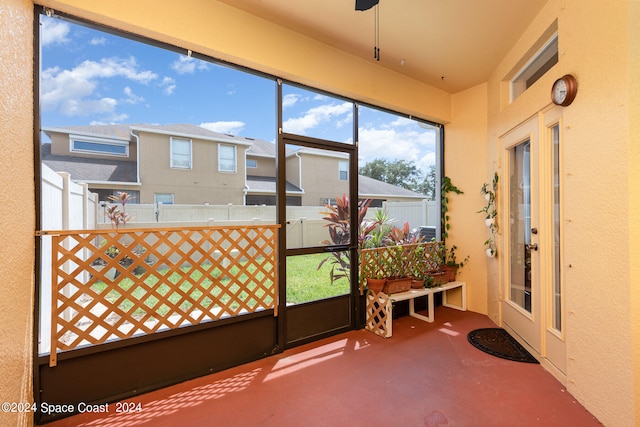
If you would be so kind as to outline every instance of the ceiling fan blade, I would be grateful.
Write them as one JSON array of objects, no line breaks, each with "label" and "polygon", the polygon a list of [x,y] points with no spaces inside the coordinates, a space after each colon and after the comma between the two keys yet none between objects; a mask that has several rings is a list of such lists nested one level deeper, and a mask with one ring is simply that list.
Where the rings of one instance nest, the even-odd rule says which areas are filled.
[{"label": "ceiling fan blade", "polygon": [[367,10],[371,8],[379,3],[379,0],[355,0],[355,10],[359,10],[362,11]]}]

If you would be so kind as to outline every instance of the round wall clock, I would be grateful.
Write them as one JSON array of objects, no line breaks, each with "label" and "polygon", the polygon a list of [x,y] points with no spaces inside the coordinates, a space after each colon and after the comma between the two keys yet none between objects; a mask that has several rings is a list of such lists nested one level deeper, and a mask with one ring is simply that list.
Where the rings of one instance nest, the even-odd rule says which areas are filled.
[{"label": "round wall clock", "polygon": [[551,99],[554,104],[562,106],[567,106],[572,103],[577,93],[577,81],[573,75],[567,74],[554,82],[551,92]]}]

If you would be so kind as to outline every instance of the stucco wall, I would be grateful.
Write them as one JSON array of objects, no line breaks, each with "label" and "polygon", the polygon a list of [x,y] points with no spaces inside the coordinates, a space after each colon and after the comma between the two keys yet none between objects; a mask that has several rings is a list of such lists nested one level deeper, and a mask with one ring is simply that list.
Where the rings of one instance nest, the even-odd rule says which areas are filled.
[{"label": "stucco wall", "polygon": [[637,286],[629,286],[629,295],[631,303],[631,316],[633,362],[634,398],[636,413],[640,407],[640,292],[637,285],[640,281],[640,264],[637,260],[640,249],[640,204],[640,156],[640,105],[640,43],[640,24],[640,2],[631,2],[629,6],[629,14],[627,22],[628,34],[629,62],[627,68],[629,79],[628,93],[629,99],[629,104],[628,116],[629,124],[627,140],[628,144],[628,156],[627,165],[629,172],[628,183],[630,239],[629,252],[629,258],[636,261],[631,261],[630,268],[630,283]]},{"label": "stucco wall", "polygon": [[[452,123],[445,126],[445,173],[464,194],[459,195],[451,194],[449,198],[450,220],[451,228],[448,234],[448,242],[458,247],[457,254],[459,260],[465,256],[469,255],[469,262],[460,272],[459,279],[468,282],[467,302],[469,309],[481,313],[488,314],[487,281],[487,265],[493,266],[493,271],[497,270],[496,259],[489,260],[486,256],[483,243],[489,236],[483,215],[476,213],[485,206],[485,200],[480,191],[484,182],[491,182],[496,165],[487,170],[487,84],[482,84],[453,96]],[[491,318],[498,324],[497,314]]]},{"label": "stucco wall", "polygon": [[[33,67],[32,43],[33,37],[33,7],[29,0],[3,0],[0,4],[0,96],[0,186],[0,218],[2,242],[0,246],[0,281],[2,290],[0,297],[0,402],[32,402],[32,337],[34,242],[33,236],[35,223],[33,149],[33,87],[32,83]],[[26,425],[32,422],[32,414],[0,412],[0,426]]]},{"label": "stucco wall", "polygon": [[[496,146],[497,138],[549,105],[550,88],[554,80],[567,73],[574,74],[578,80],[579,92],[573,104],[562,111],[563,128],[562,157],[564,172],[562,178],[564,216],[562,220],[564,253],[562,269],[565,287],[567,368],[566,385],[570,392],[606,425],[625,426],[637,425],[633,399],[631,306],[629,297],[631,286],[629,268],[630,256],[629,185],[631,179],[627,157],[632,139],[628,138],[630,69],[628,65],[628,56],[631,46],[626,29],[631,21],[627,11],[633,2],[615,1],[549,0],[546,6],[494,73],[489,82],[489,170],[499,159]],[[559,63],[509,106],[501,102],[502,81],[526,51],[557,17],[558,21],[559,43]]]}]

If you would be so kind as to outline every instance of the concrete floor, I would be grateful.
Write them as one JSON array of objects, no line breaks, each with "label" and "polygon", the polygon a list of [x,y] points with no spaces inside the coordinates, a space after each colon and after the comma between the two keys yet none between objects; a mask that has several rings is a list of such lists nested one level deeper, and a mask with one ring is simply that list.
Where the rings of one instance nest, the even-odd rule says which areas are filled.
[{"label": "concrete floor", "polygon": [[[289,350],[284,353],[136,397],[123,402],[111,403],[105,414],[82,414],[47,424],[51,427],[74,426],[323,426],[545,426],[601,426],[599,422],[578,403],[561,384],[539,365],[507,361],[484,353],[468,344],[466,336],[471,329],[496,326],[489,318],[479,314],[438,307],[432,324],[408,317],[394,320],[393,337],[385,339],[363,330],[353,331]],[[116,409],[132,409],[131,413],[116,413]]]}]

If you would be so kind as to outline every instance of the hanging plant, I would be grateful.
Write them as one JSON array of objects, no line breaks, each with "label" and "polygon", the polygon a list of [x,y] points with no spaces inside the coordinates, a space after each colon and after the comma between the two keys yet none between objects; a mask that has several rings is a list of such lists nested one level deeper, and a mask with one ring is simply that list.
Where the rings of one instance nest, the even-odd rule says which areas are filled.
[{"label": "hanging plant", "polygon": [[463,194],[463,191],[459,189],[454,185],[449,177],[445,176],[442,178],[441,191],[441,232],[443,242],[448,236],[448,231],[450,227],[448,211],[449,193]]},{"label": "hanging plant", "polygon": [[491,236],[483,243],[486,247],[486,254],[490,257],[495,257],[497,254],[497,247],[495,241],[495,237],[498,231],[496,201],[496,196],[498,185],[498,175],[496,171],[491,184],[487,183],[484,183],[481,189],[481,194],[483,194],[486,201],[485,207],[477,213],[485,213],[485,225],[490,228]]}]

